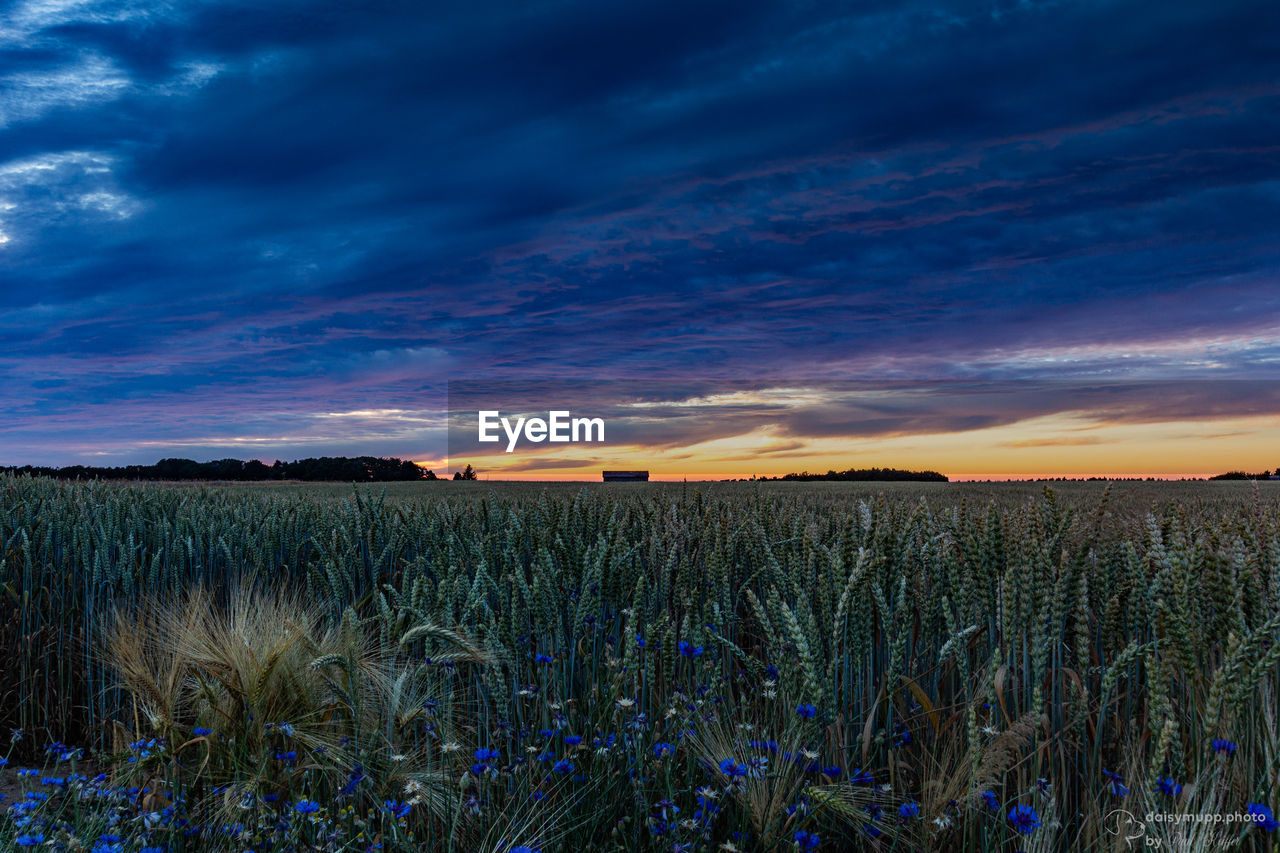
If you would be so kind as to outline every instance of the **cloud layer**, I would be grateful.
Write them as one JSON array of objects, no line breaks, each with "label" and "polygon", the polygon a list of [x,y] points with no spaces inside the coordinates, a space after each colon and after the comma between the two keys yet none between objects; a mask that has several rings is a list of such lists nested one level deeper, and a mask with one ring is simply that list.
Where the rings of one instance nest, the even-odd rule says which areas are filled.
[{"label": "cloud layer", "polygon": [[[857,380],[1272,380],[1280,363],[1280,49],[1280,24],[1270,3],[1099,2],[490,4],[424,12],[420,3],[151,3],[25,0],[0,13],[0,438],[0,462],[149,461],[164,454],[293,456],[324,452],[443,456],[445,387],[448,380],[601,378],[769,387]],[[966,425],[947,417],[804,407],[789,435],[862,434],[902,420],[945,431]],[[1022,418],[1062,406],[1024,395],[998,409]]]}]

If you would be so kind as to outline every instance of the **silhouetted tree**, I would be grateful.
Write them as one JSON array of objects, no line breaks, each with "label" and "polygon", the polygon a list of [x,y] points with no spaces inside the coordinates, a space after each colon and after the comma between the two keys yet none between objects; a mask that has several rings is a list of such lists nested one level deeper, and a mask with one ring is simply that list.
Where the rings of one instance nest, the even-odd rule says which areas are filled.
[{"label": "silhouetted tree", "polygon": [[258,459],[245,461],[242,472],[242,478],[247,481],[258,481],[271,479],[273,470]]}]

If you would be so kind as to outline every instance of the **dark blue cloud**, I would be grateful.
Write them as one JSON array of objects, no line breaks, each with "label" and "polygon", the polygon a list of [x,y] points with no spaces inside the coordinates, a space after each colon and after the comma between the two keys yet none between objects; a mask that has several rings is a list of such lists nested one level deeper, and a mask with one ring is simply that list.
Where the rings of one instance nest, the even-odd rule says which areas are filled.
[{"label": "dark blue cloud", "polygon": [[[1269,2],[637,3],[484,4],[427,10],[419,3],[19,3],[0,18],[0,400],[17,420],[0,434],[0,456],[57,462],[98,445],[141,460],[217,436],[269,440],[280,453],[355,440],[320,415],[342,410],[439,412],[449,378],[607,376],[672,380],[811,379],[1273,376],[1280,343],[1276,190],[1280,164],[1280,24]],[[399,423],[370,437],[397,452],[429,457],[443,448],[436,427]],[[1032,416],[1042,408],[1017,406],[995,418]]]}]

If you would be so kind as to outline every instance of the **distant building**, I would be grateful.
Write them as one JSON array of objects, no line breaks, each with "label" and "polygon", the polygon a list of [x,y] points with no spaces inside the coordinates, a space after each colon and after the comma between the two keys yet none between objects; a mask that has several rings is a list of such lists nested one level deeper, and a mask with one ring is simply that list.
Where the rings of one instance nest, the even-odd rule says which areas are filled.
[{"label": "distant building", "polygon": [[649,471],[603,471],[603,480],[606,482],[647,482],[649,478]]}]

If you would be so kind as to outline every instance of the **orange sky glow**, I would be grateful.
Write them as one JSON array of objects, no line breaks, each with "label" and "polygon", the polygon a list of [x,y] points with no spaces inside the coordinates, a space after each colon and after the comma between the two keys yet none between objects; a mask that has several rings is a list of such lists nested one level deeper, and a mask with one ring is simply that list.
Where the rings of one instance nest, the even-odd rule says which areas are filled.
[{"label": "orange sky glow", "polygon": [[1110,423],[1079,413],[1060,413],[989,428],[939,433],[858,437],[795,438],[766,425],[743,434],[674,447],[647,447],[635,444],[587,450],[584,446],[541,447],[454,460],[421,460],[427,467],[451,471],[469,463],[481,472],[481,479],[598,481],[604,469],[647,469],[653,480],[713,480],[856,468],[885,467],[939,471],[953,480],[1070,477],[1205,477],[1233,470],[1253,471],[1280,467],[1280,419],[1273,415],[1199,419],[1146,423]]}]

